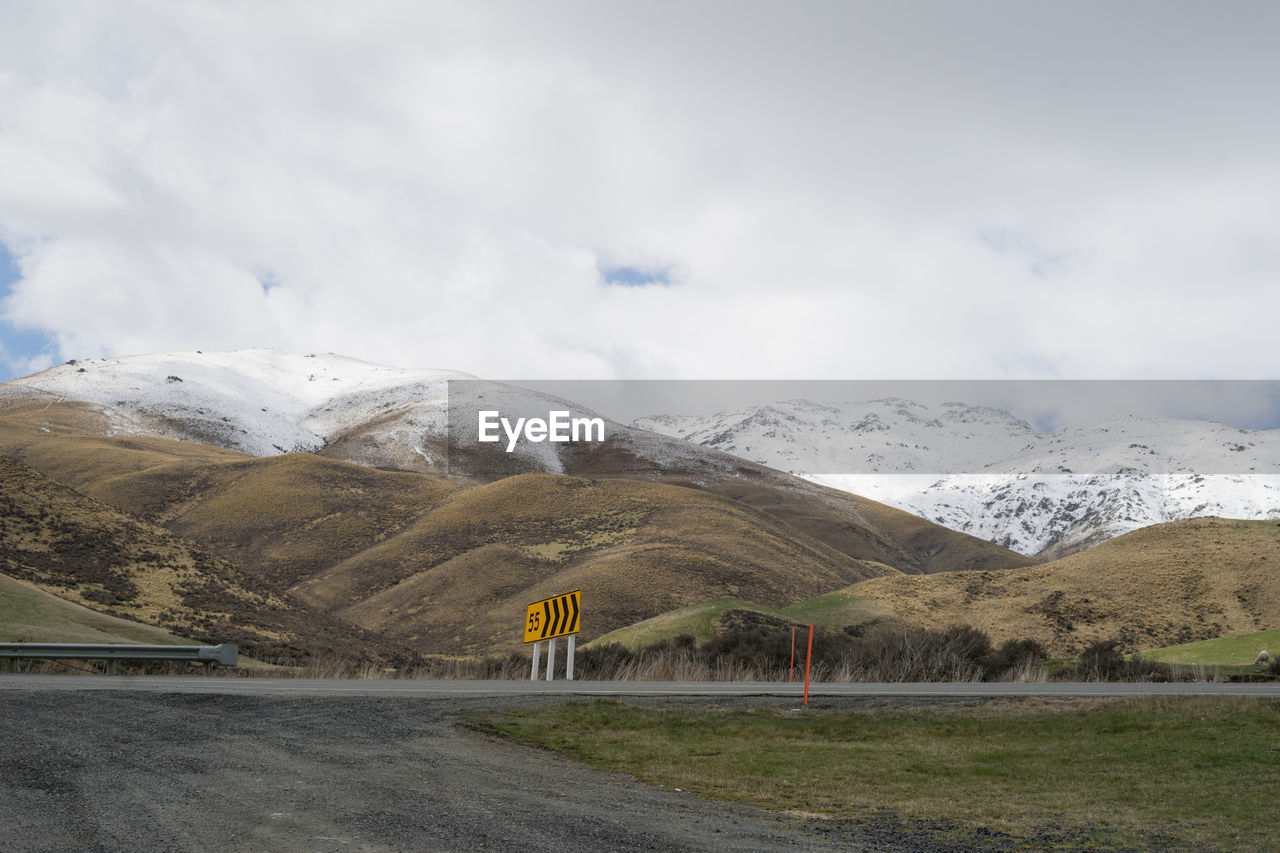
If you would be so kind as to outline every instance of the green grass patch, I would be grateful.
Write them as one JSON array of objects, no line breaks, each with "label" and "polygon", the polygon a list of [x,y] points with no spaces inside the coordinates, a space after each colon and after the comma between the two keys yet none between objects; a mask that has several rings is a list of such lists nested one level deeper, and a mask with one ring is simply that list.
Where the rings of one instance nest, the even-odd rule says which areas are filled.
[{"label": "green grass patch", "polygon": [[1280,799],[1280,701],[1244,698],[1163,698],[1087,703],[989,706],[977,711],[858,713],[644,709],[607,701],[567,704],[494,715],[471,715],[470,724],[526,744],[557,750],[594,766],[629,773],[646,782],[796,814],[834,818],[867,818],[891,811],[909,820],[954,821],[963,829],[985,827],[1028,838],[1048,826],[1097,834],[1099,849],[1130,846],[1168,848],[1174,840],[1229,850],[1267,850],[1277,834],[1270,804]]},{"label": "green grass patch", "polygon": [[617,642],[633,651],[684,634],[692,635],[700,646],[719,635],[718,620],[727,612],[733,610],[753,611],[803,625],[809,624],[838,631],[848,625],[859,624],[884,615],[886,611],[879,602],[842,592],[837,592],[802,601],[781,609],[767,607],[737,597],[722,597],[671,611],[611,632],[592,641],[592,646]]},{"label": "green grass patch", "polygon": [[864,623],[872,619],[887,615],[889,611],[881,603],[874,600],[842,592],[836,592],[803,601],[782,609],[777,613],[800,624],[809,624],[834,630],[840,630],[846,626]]},{"label": "green grass patch", "polygon": [[1166,663],[1189,664],[1252,665],[1260,650],[1268,650],[1273,658],[1280,652],[1280,629],[1272,629],[1233,637],[1225,637],[1165,647],[1143,652],[1143,657]]},{"label": "green grass patch", "polygon": [[182,644],[191,642],[159,628],[95,612],[77,604],[62,599],[4,575],[0,575],[0,642],[134,643],[153,644]]},{"label": "green grass patch", "polygon": [[618,643],[632,650],[637,650],[683,634],[693,635],[700,646],[719,634],[715,623],[728,610],[750,610],[772,614],[776,612],[739,598],[724,597],[677,609],[610,632],[592,641],[588,646],[597,646]]}]

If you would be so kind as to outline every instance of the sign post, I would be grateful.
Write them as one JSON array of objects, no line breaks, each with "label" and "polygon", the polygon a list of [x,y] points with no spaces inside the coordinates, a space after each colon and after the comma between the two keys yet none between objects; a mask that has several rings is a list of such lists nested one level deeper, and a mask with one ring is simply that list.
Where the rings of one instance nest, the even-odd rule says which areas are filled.
[{"label": "sign post", "polygon": [[537,680],[538,674],[540,645],[543,640],[548,640],[548,653],[546,675],[547,682],[553,680],[555,657],[555,639],[561,636],[568,636],[566,680],[573,680],[576,635],[580,629],[579,619],[581,590],[574,591],[538,601],[527,605],[524,633],[524,643],[534,643],[531,680]]}]

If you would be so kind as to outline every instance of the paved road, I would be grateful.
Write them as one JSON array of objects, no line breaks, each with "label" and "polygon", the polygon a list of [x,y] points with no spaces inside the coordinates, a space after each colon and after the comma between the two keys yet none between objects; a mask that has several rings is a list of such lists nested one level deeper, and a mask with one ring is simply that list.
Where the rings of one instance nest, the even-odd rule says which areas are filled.
[{"label": "paved road", "polygon": [[[444,698],[550,696],[683,697],[789,697],[799,700],[803,695],[803,684],[724,682],[663,682],[370,680],[241,678],[232,677],[172,676],[159,677],[131,676],[0,675],[0,690],[45,691],[137,691],[169,693],[265,696],[338,696]],[[957,697],[980,698],[1023,697],[1119,697],[1169,695],[1229,695],[1280,698],[1280,683],[1245,684],[1177,683],[905,683],[811,684],[810,698],[869,697]]]}]

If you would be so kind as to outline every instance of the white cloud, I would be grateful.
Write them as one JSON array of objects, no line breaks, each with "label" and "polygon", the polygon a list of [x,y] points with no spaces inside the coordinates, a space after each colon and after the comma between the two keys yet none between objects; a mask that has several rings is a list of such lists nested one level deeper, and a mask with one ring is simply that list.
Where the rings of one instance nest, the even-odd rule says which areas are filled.
[{"label": "white cloud", "polygon": [[[1230,14],[1198,4],[784,3],[123,3],[49,3],[7,4],[0,13],[0,230],[25,272],[0,310],[10,325],[47,332],[64,358],[156,350],[253,346],[332,351],[408,366],[450,367],[489,376],[914,377],[1257,377],[1280,369],[1268,322],[1280,307],[1280,120],[1269,105],[1280,81],[1280,62],[1267,36],[1280,20],[1271,4],[1234,3]],[[625,266],[673,271],[663,287],[604,287],[600,271]]]}]

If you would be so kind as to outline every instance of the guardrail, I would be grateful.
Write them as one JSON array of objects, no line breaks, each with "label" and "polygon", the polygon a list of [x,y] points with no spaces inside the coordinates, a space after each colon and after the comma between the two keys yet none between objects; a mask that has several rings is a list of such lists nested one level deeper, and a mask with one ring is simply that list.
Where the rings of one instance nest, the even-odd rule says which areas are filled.
[{"label": "guardrail", "polygon": [[107,660],[108,674],[115,674],[119,660],[156,660],[201,663],[207,670],[214,666],[234,667],[238,663],[238,645],[230,643],[208,646],[117,644],[22,643],[0,643],[0,659],[52,659]]}]

